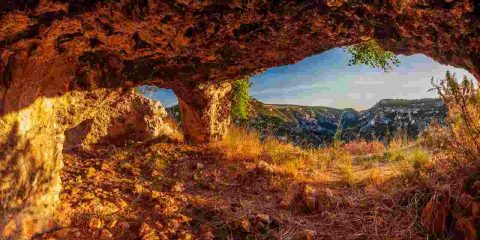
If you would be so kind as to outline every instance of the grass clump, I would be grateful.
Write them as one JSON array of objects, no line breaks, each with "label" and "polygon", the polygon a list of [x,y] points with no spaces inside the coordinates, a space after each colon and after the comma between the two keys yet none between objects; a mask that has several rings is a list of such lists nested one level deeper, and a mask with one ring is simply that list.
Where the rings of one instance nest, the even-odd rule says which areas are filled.
[{"label": "grass clump", "polygon": [[343,149],[344,149],[349,153],[352,155],[362,155],[375,154],[383,152],[387,149],[386,148],[384,144],[376,140],[375,140],[368,142],[366,140],[360,139],[361,140],[357,140],[349,142],[343,145]]},{"label": "grass clump", "polygon": [[408,151],[406,155],[406,158],[408,162],[414,166],[414,168],[419,169],[423,169],[427,164],[431,163],[432,156],[429,152],[425,150],[420,148],[416,148],[416,149]]},{"label": "grass clump", "polygon": [[234,160],[238,160],[253,159],[257,158],[262,154],[263,148],[262,144],[260,140],[260,136],[257,132],[251,131],[246,131],[245,129],[238,127],[232,127],[229,132],[225,139],[219,142],[214,143],[210,146],[215,150],[221,152],[227,159]]}]

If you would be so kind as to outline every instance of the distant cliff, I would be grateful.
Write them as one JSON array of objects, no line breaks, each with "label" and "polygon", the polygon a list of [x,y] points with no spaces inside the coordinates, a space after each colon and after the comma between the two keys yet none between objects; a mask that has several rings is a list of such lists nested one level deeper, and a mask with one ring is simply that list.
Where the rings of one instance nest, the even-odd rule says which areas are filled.
[{"label": "distant cliff", "polygon": [[[433,120],[443,124],[447,111],[441,99],[431,99],[427,98],[418,100],[386,99],[382,100],[369,109],[362,111],[357,111],[351,108],[340,109],[318,106],[309,106],[266,104],[254,99],[251,102],[249,112],[250,119],[244,124],[250,128],[256,129],[265,136],[274,136],[280,139],[291,141],[298,145],[316,147],[331,143],[337,130],[341,126],[341,138],[346,141],[360,138],[370,140],[375,139],[386,141],[399,134],[406,134],[411,138],[416,138]],[[178,106],[174,106],[167,109],[178,121],[180,115]]]},{"label": "distant cliff", "polygon": [[273,135],[279,138],[292,141],[297,144],[311,146],[320,146],[331,142],[340,125],[342,139],[349,140],[360,138],[371,140],[372,139],[386,140],[398,134],[406,134],[411,138],[415,138],[434,120],[440,123],[444,122],[447,111],[441,99],[430,99],[408,100],[386,99],[380,101],[370,109],[362,111],[357,111],[353,109],[339,109],[323,107],[265,104],[256,100],[252,100],[250,112],[251,117],[247,124],[248,126],[258,130],[265,135]]}]

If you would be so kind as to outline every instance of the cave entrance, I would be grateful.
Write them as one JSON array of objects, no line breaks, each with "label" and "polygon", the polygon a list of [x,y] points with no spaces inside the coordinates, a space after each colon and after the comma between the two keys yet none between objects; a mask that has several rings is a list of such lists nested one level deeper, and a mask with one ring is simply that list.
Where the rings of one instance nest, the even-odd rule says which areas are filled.
[{"label": "cave entrance", "polygon": [[173,90],[166,88],[161,88],[156,86],[150,85],[145,85],[135,88],[147,98],[157,101],[159,101],[162,105],[167,111],[170,117],[174,119],[180,123],[181,116],[178,104],[178,99]]},{"label": "cave entrance", "polygon": [[457,76],[457,80],[461,80],[464,75],[470,79],[475,79],[473,75],[463,69],[441,64],[422,54],[406,55],[397,55],[398,65],[386,70],[363,64],[351,64],[353,56],[344,48],[335,48],[323,53],[309,57],[295,64],[272,68],[251,78],[250,96],[254,99],[251,104],[251,120],[247,124],[265,135],[272,134],[277,137],[305,147],[317,147],[331,144],[336,134],[340,134],[343,140],[348,141],[357,139],[378,140],[387,143],[394,137],[402,134],[415,139],[432,121],[442,123],[446,116],[446,108],[435,91],[430,91],[433,87],[431,80],[444,79],[447,71]]}]

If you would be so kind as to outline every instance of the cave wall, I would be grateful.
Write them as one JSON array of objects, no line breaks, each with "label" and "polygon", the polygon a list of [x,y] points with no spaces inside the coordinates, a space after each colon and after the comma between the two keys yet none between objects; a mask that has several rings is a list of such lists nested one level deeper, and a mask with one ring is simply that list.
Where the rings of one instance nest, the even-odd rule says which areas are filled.
[{"label": "cave wall", "polygon": [[114,101],[121,96],[121,91],[116,88],[101,88],[82,91],[68,88],[69,81],[76,76],[77,64],[68,56],[52,58],[44,56],[49,53],[47,46],[44,52],[39,51],[36,56],[30,56],[30,45],[26,45],[24,49],[20,48],[6,58],[2,58],[2,62],[10,70],[2,72],[2,80],[8,86],[4,95],[2,108],[3,112],[0,118],[0,174],[1,178],[0,193],[0,239],[27,239],[34,234],[56,226],[55,223],[49,220],[59,200],[59,194],[61,190],[60,172],[62,167],[62,155],[64,139],[64,131],[93,116],[102,106]]},{"label": "cave wall", "polygon": [[57,202],[61,184],[59,177],[65,131],[92,117],[98,109],[119,97],[117,90],[145,84],[173,89],[180,99],[188,139],[201,142],[220,139],[225,133],[229,121],[229,81],[273,67],[293,63],[313,54],[317,54],[332,48],[356,43],[375,38],[385,49],[404,54],[422,53],[442,63],[464,68],[480,79],[480,2],[471,0],[378,0],[254,1],[140,0],[107,1],[97,0],[30,0],[26,1],[6,0],[0,2],[0,171],[1,175],[0,202],[1,221],[0,228],[2,239],[26,238],[52,226],[48,220]]}]

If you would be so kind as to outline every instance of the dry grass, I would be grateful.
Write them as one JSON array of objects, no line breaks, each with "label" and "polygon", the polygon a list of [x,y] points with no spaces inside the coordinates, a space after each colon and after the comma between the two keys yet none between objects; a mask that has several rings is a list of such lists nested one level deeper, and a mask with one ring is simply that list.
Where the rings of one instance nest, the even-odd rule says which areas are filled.
[{"label": "dry grass", "polygon": [[[289,223],[289,227],[282,228],[276,236],[280,239],[293,237],[302,229],[315,229],[321,238],[332,239],[355,239],[359,238],[372,239],[421,239],[422,233],[416,224],[420,208],[428,195],[422,188],[416,187],[420,181],[428,185],[433,160],[430,152],[416,144],[401,137],[397,137],[386,147],[379,142],[370,143],[365,141],[344,145],[336,147],[327,147],[319,149],[302,149],[291,144],[279,141],[271,137],[261,140],[258,134],[242,128],[234,128],[225,141],[210,146],[210,148],[226,157],[228,161],[247,161],[255,164],[260,162],[268,164],[271,175],[270,189],[282,189],[287,193],[292,183],[301,183],[306,184],[306,188],[314,192],[323,192],[325,188],[333,191],[335,200],[329,199],[321,212],[322,220],[310,221],[291,216],[284,218]],[[273,209],[268,213],[272,215],[278,214],[277,210]],[[301,225],[294,221],[305,221]],[[262,208],[253,204],[252,208]],[[362,159],[365,155],[370,157]]]},{"label": "dry grass", "polygon": [[365,184],[379,185],[392,178],[408,174],[417,169],[424,169],[426,165],[432,165],[432,157],[431,153],[414,142],[408,140],[402,136],[396,137],[387,146],[377,141],[369,142],[361,140],[339,146],[334,146],[317,149],[302,149],[290,143],[280,141],[272,137],[268,137],[262,141],[258,133],[244,128],[233,127],[224,141],[210,145],[210,149],[222,155],[229,161],[267,162],[275,174],[293,177],[295,181],[312,182],[326,181],[325,179],[336,181],[341,185],[353,186],[360,183]]},{"label": "dry grass", "polygon": [[259,133],[251,131],[246,131],[240,128],[231,128],[229,133],[223,141],[217,142],[212,144],[211,148],[221,152],[227,159],[234,160],[238,160],[253,159],[257,158],[262,154],[263,148],[260,138]]},{"label": "dry grass", "polygon": [[361,139],[363,140],[357,140],[347,143],[342,146],[342,148],[352,155],[359,155],[376,154],[382,152],[386,150],[386,148],[384,144],[378,141],[374,141],[366,142],[368,141]]}]

